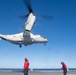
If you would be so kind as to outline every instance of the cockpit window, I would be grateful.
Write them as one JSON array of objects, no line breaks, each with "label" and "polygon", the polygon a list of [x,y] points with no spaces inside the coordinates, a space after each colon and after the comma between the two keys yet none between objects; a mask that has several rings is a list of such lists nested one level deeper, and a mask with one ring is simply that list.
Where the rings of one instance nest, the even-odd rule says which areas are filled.
[{"label": "cockpit window", "polygon": [[40,36],[43,38],[44,38],[46,37]]}]

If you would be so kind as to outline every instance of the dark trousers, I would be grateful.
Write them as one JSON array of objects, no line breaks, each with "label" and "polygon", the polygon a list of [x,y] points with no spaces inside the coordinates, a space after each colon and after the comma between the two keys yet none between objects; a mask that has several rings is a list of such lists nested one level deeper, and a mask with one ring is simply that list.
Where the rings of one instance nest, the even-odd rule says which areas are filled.
[{"label": "dark trousers", "polygon": [[63,73],[63,75],[66,75],[67,74],[67,70],[64,70]]},{"label": "dark trousers", "polygon": [[24,70],[24,75],[28,75],[28,70]]}]

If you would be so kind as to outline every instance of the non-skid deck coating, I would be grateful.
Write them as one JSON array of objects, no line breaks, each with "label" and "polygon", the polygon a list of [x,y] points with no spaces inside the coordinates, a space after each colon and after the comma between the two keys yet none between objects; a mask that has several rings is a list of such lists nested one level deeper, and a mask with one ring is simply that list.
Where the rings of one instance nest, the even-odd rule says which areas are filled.
[{"label": "non-skid deck coating", "polygon": [[[46,71],[48,72],[44,71],[30,71],[28,75],[63,75],[63,72],[61,71]],[[0,71],[0,75],[25,75],[21,72],[17,72],[11,71]],[[76,75],[76,71],[68,71],[67,75]]]}]

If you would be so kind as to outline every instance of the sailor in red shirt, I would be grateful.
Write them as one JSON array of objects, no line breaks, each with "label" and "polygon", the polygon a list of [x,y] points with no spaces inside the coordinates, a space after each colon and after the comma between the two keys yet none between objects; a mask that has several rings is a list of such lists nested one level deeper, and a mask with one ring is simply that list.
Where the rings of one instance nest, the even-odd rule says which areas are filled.
[{"label": "sailor in red shirt", "polygon": [[27,58],[25,58],[24,67],[24,75],[28,75],[29,66],[29,62]]},{"label": "sailor in red shirt", "polygon": [[63,62],[61,62],[62,66],[63,74],[66,75],[67,73],[67,67],[65,63]]}]

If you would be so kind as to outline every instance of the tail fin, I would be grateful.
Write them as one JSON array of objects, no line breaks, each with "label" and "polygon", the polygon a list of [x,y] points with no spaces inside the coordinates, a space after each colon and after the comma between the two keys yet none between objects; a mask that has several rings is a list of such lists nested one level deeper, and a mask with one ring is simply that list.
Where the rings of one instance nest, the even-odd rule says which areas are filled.
[{"label": "tail fin", "polygon": [[4,38],[4,37],[1,33],[0,35],[0,39],[6,40],[6,38]]}]

